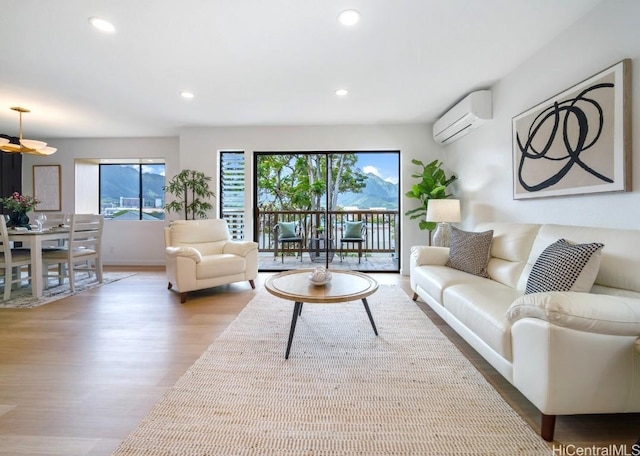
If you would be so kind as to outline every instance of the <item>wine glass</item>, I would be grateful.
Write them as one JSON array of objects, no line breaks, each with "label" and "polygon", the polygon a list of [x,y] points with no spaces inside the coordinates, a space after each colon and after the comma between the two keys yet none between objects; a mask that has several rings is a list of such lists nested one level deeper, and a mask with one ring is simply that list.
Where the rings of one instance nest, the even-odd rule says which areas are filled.
[{"label": "wine glass", "polygon": [[35,218],[36,223],[38,228],[38,231],[42,231],[44,229],[43,228],[45,221],[46,223],[47,217],[46,215],[42,213],[38,213]]}]

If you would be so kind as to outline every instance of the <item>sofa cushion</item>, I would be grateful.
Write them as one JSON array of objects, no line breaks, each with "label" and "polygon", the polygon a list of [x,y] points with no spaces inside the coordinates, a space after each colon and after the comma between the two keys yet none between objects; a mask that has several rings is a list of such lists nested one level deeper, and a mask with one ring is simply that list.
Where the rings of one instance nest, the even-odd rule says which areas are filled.
[{"label": "sofa cushion", "polygon": [[527,281],[525,294],[553,291],[566,291],[589,292],[594,282],[598,272],[600,261],[600,254],[603,244],[599,243],[581,244],[572,244],[564,239],[560,239],[554,243],[548,246],[540,255],[533,266]]},{"label": "sofa cushion", "polygon": [[488,278],[487,267],[492,238],[493,238],[493,230],[484,231],[479,233],[464,231],[451,226],[451,234],[448,266],[465,272],[483,277]]},{"label": "sofa cushion", "polygon": [[345,224],[344,238],[362,238],[362,231],[363,221],[347,221]]},{"label": "sofa cushion", "polygon": [[528,276],[533,265],[540,254],[547,246],[559,239],[565,239],[577,243],[585,243],[598,242],[606,245],[601,254],[601,262],[595,284],[604,287],[640,292],[640,282],[638,272],[638,265],[640,265],[640,249],[634,247],[640,244],[640,230],[574,226],[549,224],[541,227],[532,246],[529,258],[521,276],[518,286],[524,293]]},{"label": "sofa cushion", "polygon": [[485,280],[479,279],[479,281],[465,284],[456,284],[445,289],[443,295],[443,304],[446,310],[493,349],[507,360],[511,360],[511,338],[510,334],[511,324],[506,317],[507,311],[514,300],[522,295],[515,289],[491,280]]},{"label": "sofa cushion", "polygon": [[524,262],[528,259],[531,248],[541,225],[537,224],[530,224],[507,222],[485,222],[478,224],[475,228],[476,231],[482,231],[493,230],[493,236],[490,255],[492,258],[496,258],[513,262]]},{"label": "sofa cushion", "polygon": [[278,222],[278,228],[279,232],[278,234],[279,238],[293,238],[298,237],[296,233],[296,222]]},{"label": "sofa cushion", "polygon": [[635,298],[574,292],[547,292],[525,295],[515,300],[509,308],[506,316],[512,323],[525,318],[537,318],[556,325],[580,331],[602,334],[628,336],[640,336],[640,300]]},{"label": "sofa cushion", "polygon": [[487,267],[487,271],[491,279],[495,280],[511,287],[516,288],[519,280],[528,258],[533,243],[540,228],[539,224],[526,224],[503,222],[485,223],[476,226],[475,231],[484,231],[492,229],[494,231],[491,245],[490,258]]},{"label": "sofa cushion", "polygon": [[178,220],[171,222],[169,229],[170,234],[169,236],[170,246],[181,246],[192,247],[198,250],[202,256],[222,253],[223,246],[230,240],[230,236],[227,224],[224,219],[204,219],[202,220]]},{"label": "sofa cushion", "polygon": [[443,291],[447,288],[453,285],[467,283],[479,284],[487,280],[480,277],[441,265],[423,265],[412,270],[412,281],[438,303],[442,303],[443,295]]},{"label": "sofa cushion", "polygon": [[244,257],[231,254],[220,254],[216,255],[203,256],[202,262],[198,263],[196,269],[196,277],[198,280],[229,276],[235,274],[244,274],[246,267],[246,262]]}]

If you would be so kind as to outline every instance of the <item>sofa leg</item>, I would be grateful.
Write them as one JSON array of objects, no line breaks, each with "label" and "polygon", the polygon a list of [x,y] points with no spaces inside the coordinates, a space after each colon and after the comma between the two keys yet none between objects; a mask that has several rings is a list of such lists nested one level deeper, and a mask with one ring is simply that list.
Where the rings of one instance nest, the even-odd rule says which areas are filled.
[{"label": "sofa leg", "polygon": [[187,298],[187,294],[186,292],[182,292],[181,294],[180,292],[180,303],[182,304],[186,302]]},{"label": "sofa leg", "polygon": [[253,279],[249,280],[250,286],[251,284],[252,289],[255,289],[255,284]]},{"label": "sofa leg", "polygon": [[171,282],[168,282],[168,284],[167,289],[171,290],[173,286]]},{"label": "sofa leg", "polygon": [[547,415],[541,412],[541,436],[544,440],[549,442],[553,441],[555,427],[556,415]]},{"label": "sofa leg", "polygon": [[414,292],[412,298],[413,301],[417,301],[419,297],[417,293]]}]

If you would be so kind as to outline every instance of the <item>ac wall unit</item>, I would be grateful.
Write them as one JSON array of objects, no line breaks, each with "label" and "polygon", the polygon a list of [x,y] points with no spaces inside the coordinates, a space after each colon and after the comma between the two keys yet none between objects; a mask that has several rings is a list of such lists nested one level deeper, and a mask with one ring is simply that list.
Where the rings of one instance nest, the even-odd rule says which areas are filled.
[{"label": "ac wall unit", "polygon": [[491,90],[480,90],[471,93],[453,107],[434,123],[433,128],[433,136],[435,141],[441,144],[448,144],[464,136],[485,123],[492,118]]}]

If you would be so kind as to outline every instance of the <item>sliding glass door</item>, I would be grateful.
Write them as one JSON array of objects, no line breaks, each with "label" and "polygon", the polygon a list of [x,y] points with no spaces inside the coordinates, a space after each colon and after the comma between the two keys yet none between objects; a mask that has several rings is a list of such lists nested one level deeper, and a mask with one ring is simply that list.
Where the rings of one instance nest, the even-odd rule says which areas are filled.
[{"label": "sliding glass door", "polygon": [[319,265],[334,269],[399,271],[398,259],[399,151],[381,152],[255,152],[255,186],[255,238],[259,244],[261,253],[260,270],[285,270],[297,268],[313,268]]}]

